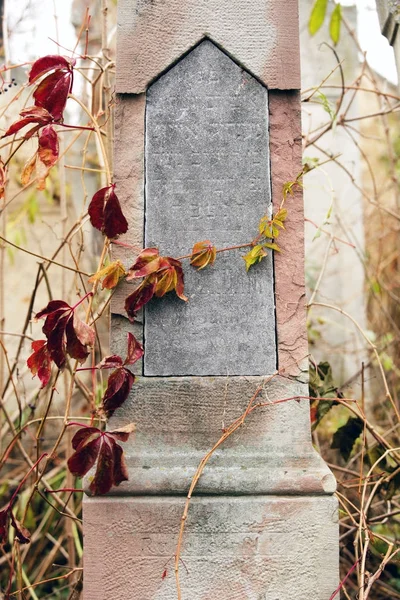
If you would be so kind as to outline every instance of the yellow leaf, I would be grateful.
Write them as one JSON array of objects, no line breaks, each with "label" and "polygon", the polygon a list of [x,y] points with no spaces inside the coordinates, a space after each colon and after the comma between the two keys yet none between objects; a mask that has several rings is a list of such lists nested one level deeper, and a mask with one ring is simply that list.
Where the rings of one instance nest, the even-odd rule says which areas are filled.
[{"label": "yellow leaf", "polygon": [[121,262],[118,260],[105,267],[90,277],[89,282],[94,283],[103,279],[102,284],[102,289],[112,289],[116,287],[120,279],[126,275],[125,269]]}]

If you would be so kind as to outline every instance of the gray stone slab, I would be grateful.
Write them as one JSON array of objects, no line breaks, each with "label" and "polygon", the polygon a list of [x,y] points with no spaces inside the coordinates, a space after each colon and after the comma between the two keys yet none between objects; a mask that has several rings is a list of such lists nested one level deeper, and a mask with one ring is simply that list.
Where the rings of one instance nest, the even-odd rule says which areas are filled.
[{"label": "gray stone slab", "polygon": [[[146,113],[146,183],[145,246],[158,246],[162,255],[178,256],[189,254],[195,242],[209,239],[219,248],[251,241],[257,233],[258,220],[271,207],[268,125],[268,91],[210,41],[204,41],[148,89]],[[184,303],[171,294],[151,302],[145,309],[145,345],[144,374],[148,376],[217,375],[262,375],[272,373],[276,368],[274,292],[272,255],[246,274],[242,250],[218,255],[215,265],[199,273],[185,263],[185,290],[190,302]]]}]

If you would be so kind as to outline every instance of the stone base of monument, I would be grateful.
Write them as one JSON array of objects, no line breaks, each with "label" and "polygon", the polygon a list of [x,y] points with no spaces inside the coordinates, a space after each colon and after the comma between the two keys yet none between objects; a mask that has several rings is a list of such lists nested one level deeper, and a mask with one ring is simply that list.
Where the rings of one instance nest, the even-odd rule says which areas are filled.
[{"label": "stone base of monument", "polygon": [[[337,587],[338,559],[338,517],[337,502],[334,497],[318,496],[240,496],[224,497],[206,496],[192,498],[185,531],[180,569],[182,600],[327,600]],[[84,505],[85,559],[85,577],[84,600],[177,600],[177,593],[174,572],[174,557],[185,499],[181,497],[150,497],[94,498],[86,499]]]}]

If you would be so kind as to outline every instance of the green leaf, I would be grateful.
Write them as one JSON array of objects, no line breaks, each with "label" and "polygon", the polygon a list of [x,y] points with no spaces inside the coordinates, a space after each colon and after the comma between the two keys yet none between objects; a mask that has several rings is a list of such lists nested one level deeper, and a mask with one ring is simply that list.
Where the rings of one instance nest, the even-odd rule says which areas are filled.
[{"label": "green leaf", "polygon": [[273,243],[263,243],[263,247],[271,249],[275,251],[281,252],[281,250],[277,244]]},{"label": "green leaf", "polygon": [[286,208],[281,208],[275,216],[274,219],[276,221],[284,222],[286,220],[288,212]]},{"label": "green leaf", "polygon": [[326,112],[327,112],[332,120],[334,119],[335,115],[334,111],[331,106],[329,101],[325,94],[319,91],[318,95],[318,99]]},{"label": "green leaf", "polygon": [[350,417],[345,425],[341,427],[334,433],[331,446],[333,449],[337,448],[346,462],[349,458],[355,443],[363,431],[363,423],[361,419],[357,417]]},{"label": "green leaf", "polygon": [[246,271],[249,271],[250,267],[254,265],[259,263],[267,254],[262,245],[255,245],[243,258],[246,264]]},{"label": "green leaf", "polygon": [[325,19],[328,1],[329,0],[316,0],[312,9],[312,10],[308,26],[310,35],[312,36],[319,30],[323,23]]},{"label": "green leaf", "polygon": [[337,44],[340,38],[341,20],[342,20],[341,7],[340,3],[337,3],[333,11],[331,16],[329,30],[331,38],[335,46]]}]

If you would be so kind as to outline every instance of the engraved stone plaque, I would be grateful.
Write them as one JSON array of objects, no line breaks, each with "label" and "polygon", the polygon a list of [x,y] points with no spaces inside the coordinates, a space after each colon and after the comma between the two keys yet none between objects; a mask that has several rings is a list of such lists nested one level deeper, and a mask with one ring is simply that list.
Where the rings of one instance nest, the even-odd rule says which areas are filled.
[{"label": "engraved stone plaque", "polygon": [[[156,81],[148,90],[146,110],[145,203],[145,247],[157,246],[161,254],[176,257],[189,254],[195,242],[208,239],[219,248],[249,242],[257,235],[259,218],[269,210],[271,205],[268,124],[268,91],[264,87],[211,42],[206,39]],[[245,249],[218,254],[214,265],[198,272],[184,260],[185,292],[190,300],[185,304],[171,293],[160,299],[154,299],[144,310],[144,376],[185,376],[266,375],[276,370],[276,358],[273,262],[271,254],[247,273],[242,257]]]}]

